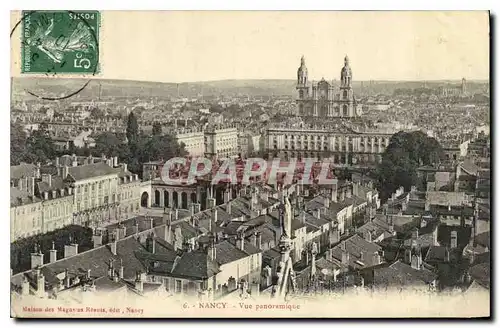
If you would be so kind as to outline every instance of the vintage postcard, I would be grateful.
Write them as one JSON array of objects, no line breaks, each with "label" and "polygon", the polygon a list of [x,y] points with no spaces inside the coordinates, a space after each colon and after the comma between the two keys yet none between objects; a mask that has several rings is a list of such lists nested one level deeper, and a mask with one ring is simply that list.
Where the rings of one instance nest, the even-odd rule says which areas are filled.
[{"label": "vintage postcard", "polygon": [[446,318],[482,318],[490,316],[490,204],[491,200],[490,91],[490,12],[483,11],[175,11],[24,10],[11,12],[10,203],[10,266],[11,316],[17,318]]}]

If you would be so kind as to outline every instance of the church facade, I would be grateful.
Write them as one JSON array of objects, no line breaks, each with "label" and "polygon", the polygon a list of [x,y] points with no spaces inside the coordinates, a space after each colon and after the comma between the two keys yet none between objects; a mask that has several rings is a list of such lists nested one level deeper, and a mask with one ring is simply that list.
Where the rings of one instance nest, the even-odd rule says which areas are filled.
[{"label": "church facade", "polygon": [[354,118],[360,116],[357,110],[357,104],[352,87],[352,70],[349,63],[349,58],[346,56],[344,60],[344,65],[341,70],[340,77],[340,88],[338,89],[331,83],[323,79],[318,82],[309,82],[308,75],[308,71],[306,66],[304,57],[301,58],[301,64],[297,71],[297,83],[296,88],[298,92],[298,96],[297,101],[299,116],[328,117]]},{"label": "church facade", "polygon": [[362,118],[362,111],[357,109],[358,105],[352,87],[352,71],[347,55],[340,73],[340,84],[339,88],[323,79],[317,83],[310,83],[304,57],[301,58],[301,64],[297,71],[297,81],[296,88],[298,92],[297,104],[298,110],[298,116],[285,121],[270,122],[266,132],[266,150],[269,158],[281,158],[287,160],[294,158],[300,159],[305,158],[330,159],[335,166],[348,166],[371,167],[381,160],[381,156],[389,144],[393,131],[383,131],[370,126],[368,121]]}]

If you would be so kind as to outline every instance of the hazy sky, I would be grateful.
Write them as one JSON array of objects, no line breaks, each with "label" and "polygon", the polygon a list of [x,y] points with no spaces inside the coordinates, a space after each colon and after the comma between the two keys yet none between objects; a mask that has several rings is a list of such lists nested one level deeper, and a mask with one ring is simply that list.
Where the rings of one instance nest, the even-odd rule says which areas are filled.
[{"label": "hazy sky", "polygon": [[[349,55],[354,80],[424,80],[447,79],[489,79],[489,18],[487,12],[277,12],[199,12],[107,11],[102,13],[101,42],[100,47],[103,78],[127,79],[176,82],[228,79],[295,79],[301,55],[305,56],[310,79],[338,79],[345,55]],[[15,68],[12,75],[19,75]]]}]

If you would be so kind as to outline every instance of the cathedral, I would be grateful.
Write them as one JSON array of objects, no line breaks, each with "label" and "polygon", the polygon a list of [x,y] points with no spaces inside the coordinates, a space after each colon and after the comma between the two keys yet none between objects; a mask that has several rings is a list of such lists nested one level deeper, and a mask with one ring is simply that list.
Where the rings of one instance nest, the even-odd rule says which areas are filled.
[{"label": "cathedral", "polygon": [[305,63],[305,59],[302,55],[301,64],[297,72],[297,84],[298,96],[297,103],[300,116],[327,117],[356,118],[360,116],[357,110],[357,105],[352,88],[352,71],[349,62],[347,55],[344,60],[344,65],[341,70],[340,87],[339,93],[336,93],[336,89],[333,84],[328,82],[324,79],[318,82],[314,82],[310,83],[308,79],[308,71]]}]

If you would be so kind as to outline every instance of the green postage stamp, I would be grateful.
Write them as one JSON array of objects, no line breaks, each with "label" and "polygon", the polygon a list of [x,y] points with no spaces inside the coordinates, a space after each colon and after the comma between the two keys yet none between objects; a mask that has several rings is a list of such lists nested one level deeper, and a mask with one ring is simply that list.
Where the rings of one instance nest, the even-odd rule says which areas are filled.
[{"label": "green postage stamp", "polygon": [[99,41],[100,13],[96,11],[22,11],[22,59],[21,72],[52,75],[59,74],[73,74],[94,75],[99,71]]}]

